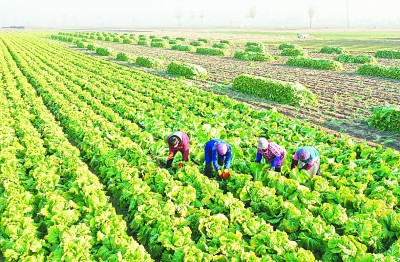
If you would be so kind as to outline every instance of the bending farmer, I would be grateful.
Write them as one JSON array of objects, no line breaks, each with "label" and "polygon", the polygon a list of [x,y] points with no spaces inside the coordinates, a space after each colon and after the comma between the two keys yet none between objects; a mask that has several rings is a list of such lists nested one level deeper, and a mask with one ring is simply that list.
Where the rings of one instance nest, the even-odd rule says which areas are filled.
[{"label": "bending farmer", "polygon": [[318,152],[314,147],[309,146],[305,146],[298,149],[293,156],[291,167],[291,169],[293,169],[298,165],[300,170],[302,169],[306,170],[310,177],[311,178],[315,175],[320,175],[320,156]]},{"label": "bending farmer", "polygon": [[257,153],[256,158],[256,163],[260,163],[263,157],[265,158],[266,162],[271,164],[270,167],[271,170],[275,170],[277,172],[281,172],[281,168],[283,164],[286,153],[286,151],[280,146],[273,142],[268,141],[266,138],[260,138],[258,141]]},{"label": "bending farmer", "polygon": [[[167,139],[168,144],[169,148],[169,155],[168,155],[166,168],[170,168],[172,166],[173,160],[175,156],[178,151],[182,153],[182,160],[184,161],[188,161],[189,151],[189,137],[185,133],[181,131],[177,131],[170,135]],[[178,166],[179,168],[183,167],[183,163],[179,163]]]},{"label": "bending farmer", "polygon": [[[218,174],[221,179],[230,177],[229,169],[231,160],[231,152],[232,150],[229,144],[220,139],[214,139],[209,141],[205,145],[205,172],[204,170],[205,175],[211,177],[212,173],[212,163],[214,167]],[[224,166],[224,170],[221,169],[220,166]]]}]

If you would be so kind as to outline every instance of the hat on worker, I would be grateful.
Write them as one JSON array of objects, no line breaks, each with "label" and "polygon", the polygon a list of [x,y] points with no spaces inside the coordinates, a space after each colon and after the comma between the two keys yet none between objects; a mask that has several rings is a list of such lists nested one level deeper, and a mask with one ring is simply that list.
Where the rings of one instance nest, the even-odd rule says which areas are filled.
[{"label": "hat on worker", "polygon": [[265,138],[260,138],[258,141],[258,148],[261,149],[267,149],[269,145],[269,143],[267,139]]},{"label": "hat on worker", "polygon": [[221,155],[225,155],[227,153],[228,149],[228,145],[224,142],[219,142],[216,147],[217,152]]},{"label": "hat on worker", "polygon": [[299,150],[297,154],[300,160],[304,161],[305,160],[309,159],[310,157],[310,153],[307,149],[303,148]]}]

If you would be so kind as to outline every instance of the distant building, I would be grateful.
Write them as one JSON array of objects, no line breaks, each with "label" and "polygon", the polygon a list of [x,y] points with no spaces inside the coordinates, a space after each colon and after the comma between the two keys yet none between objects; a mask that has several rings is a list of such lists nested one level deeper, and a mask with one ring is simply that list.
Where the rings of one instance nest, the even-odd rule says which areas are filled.
[{"label": "distant building", "polygon": [[3,28],[18,29],[25,29],[25,26],[11,26],[7,27],[1,27]]}]

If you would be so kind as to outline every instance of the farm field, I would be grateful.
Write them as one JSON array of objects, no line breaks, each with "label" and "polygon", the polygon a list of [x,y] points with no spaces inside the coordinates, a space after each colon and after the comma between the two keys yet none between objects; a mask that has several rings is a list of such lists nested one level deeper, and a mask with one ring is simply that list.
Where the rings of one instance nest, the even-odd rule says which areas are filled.
[{"label": "farm field", "polygon": [[[210,56],[161,48],[123,44],[101,41],[94,41],[97,43],[116,52],[122,51],[137,56],[148,56],[162,58],[168,61],[178,61],[200,65],[206,69],[209,76],[207,80],[198,81],[197,85],[205,89],[240,100],[261,108],[268,108],[276,107],[280,113],[298,119],[304,119],[312,123],[374,143],[400,150],[400,135],[381,131],[367,125],[368,120],[374,107],[386,104],[400,104],[400,82],[397,80],[365,76],[356,74],[357,64],[343,64],[344,70],[339,72],[291,67],[284,65],[288,57],[282,56],[279,60],[272,62],[242,61],[231,57]],[[310,106],[300,109],[295,107],[261,99],[233,91],[229,86],[235,77],[243,73],[294,82],[300,82],[306,86],[318,96],[319,106]],[[333,35],[321,36],[324,40],[316,39],[302,39],[301,42],[292,36],[273,36],[269,39],[262,35],[252,34],[246,35],[252,41],[263,40],[272,55],[279,56],[281,51],[278,47],[279,43],[285,43],[289,41],[305,47],[310,58],[331,59],[338,55],[332,54],[321,54],[319,50],[323,41],[339,44],[341,37],[350,42],[350,36]],[[355,36],[356,44],[348,46],[350,53],[372,55],[374,50],[383,49],[385,45],[391,46],[400,42],[390,34],[360,34],[359,39]],[[190,37],[187,42],[206,36],[216,42],[222,39],[227,39],[232,41],[231,53],[244,49],[244,41],[239,39],[237,35],[218,33],[212,34],[191,34],[183,36]],[[400,66],[400,59],[383,59],[377,58],[378,63],[387,66]],[[169,77],[161,71],[150,69],[139,68],[139,69]],[[365,51],[369,43],[379,42],[369,52]]]},{"label": "farm field", "polygon": [[[273,45],[278,45],[284,42],[289,42],[300,45],[304,48],[308,48],[319,49],[326,45],[340,46],[345,48],[352,52],[374,52],[380,49],[398,49],[399,34],[398,30],[387,30],[383,29],[371,30],[352,29],[352,30],[318,29],[308,30],[274,30],[268,31],[262,30],[238,30],[230,29],[228,30],[200,30],[197,32],[190,31],[178,32],[179,36],[183,36],[189,38],[197,38],[201,33],[201,37],[207,38],[213,40],[227,39],[231,40],[235,43],[239,43],[243,44],[248,41],[261,41]],[[174,31],[168,31],[164,30],[161,32],[156,30],[153,34],[164,35],[173,35],[178,34]],[[297,33],[305,33],[309,34],[310,38],[301,39],[297,38]]]},{"label": "farm field", "polygon": [[[400,104],[400,81],[356,75],[354,66],[345,66],[345,71],[339,72],[293,68],[284,65],[285,58],[269,63],[239,61],[229,57],[214,57],[164,49],[96,41],[97,45],[133,54],[163,57],[168,60],[194,63],[207,69],[210,79],[189,81],[172,78],[159,69],[144,69],[110,59],[102,59],[85,50],[36,34],[0,32],[0,114],[2,118],[0,129],[0,260],[11,261],[354,261],[400,261],[400,188],[399,183],[400,159],[398,135],[373,129],[364,123],[371,112],[368,108],[386,103]],[[240,94],[231,90],[227,84],[243,73],[303,83],[319,97],[319,107],[298,108]],[[219,136],[233,147],[232,176],[224,181],[204,176],[204,142]],[[254,163],[257,141],[261,135],[282,145],[289,154],[284,163],[282,173],[264,170],[268,165]],[[182,168],[164,169],[168,150],[165,138],[175,130],[185,130],[190,138],[190,161]],[[321,175],[309,179],[304,171],[290,170],[290,156],[302,145],[314,145],[321,154]],[[372,146],[353,139],[346,134],[385,145]],[[382,60],[382,64],[399,65],[398,61]],[[332,128],[345,134],[327,131],[319,126]],[[271,46],[270,52],[279,56],[278,48]],[[321,56],[311,50],[310,56]],[[381,136],[390,141],[379,140],[376,136]]]}]

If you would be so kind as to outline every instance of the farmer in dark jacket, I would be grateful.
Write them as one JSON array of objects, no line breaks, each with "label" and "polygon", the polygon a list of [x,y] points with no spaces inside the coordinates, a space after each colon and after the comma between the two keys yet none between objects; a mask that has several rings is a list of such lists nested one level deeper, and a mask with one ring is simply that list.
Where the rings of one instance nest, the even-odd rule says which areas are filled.
[{"label": "farmer in dark jacket", "polygon": [[291,169],[294,169],[297,165],[301,171],[301,169],[305,169],[310,176],[311,179],[314,175],[320,175],[320,157],[319,152],[313,147],[309,146],[305,146],[298,149],[293,156],[292,162],[291,165]]},{"label": "farmer in dark jacket", "polygon": [[[188,161],[189,151],[189,139],[188,135],[181,131],[177,131],[168,136],[167,140],[169,148],[169,155],[168,155],[166,168],[170,168],[172,166],[173,160],[175,156],[178,151],[182,153],[182,160],[184,161]],[[178,164],[179,169],[183,167],[183,164],[182,162]]]},{"label": "farmer in dark jacket", "polygon": [[[214,139],[209,141],[205,145],[205,175],[210,177],[212,174],[212,164],[214,168],[218,173],[218,174],[221,179],[230,177],[229,169],[230,167],[232,148],[224,141],[220,139]],[[224,170],[221,169],[220,166],[224,166]]]}]

